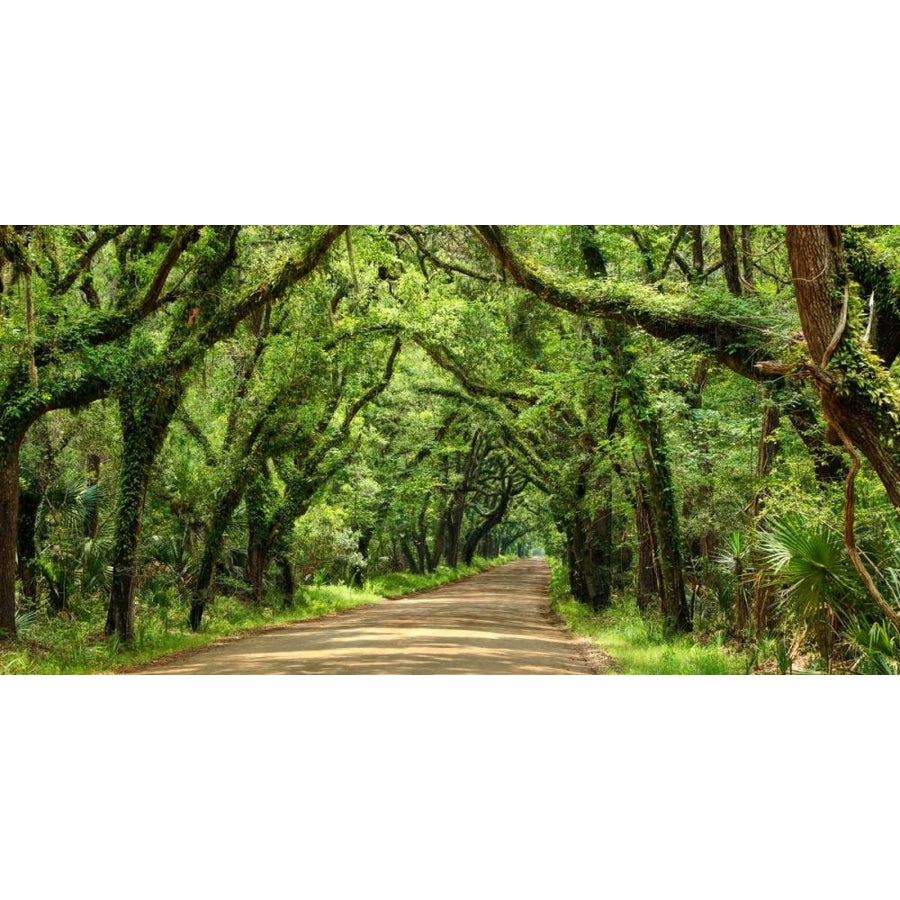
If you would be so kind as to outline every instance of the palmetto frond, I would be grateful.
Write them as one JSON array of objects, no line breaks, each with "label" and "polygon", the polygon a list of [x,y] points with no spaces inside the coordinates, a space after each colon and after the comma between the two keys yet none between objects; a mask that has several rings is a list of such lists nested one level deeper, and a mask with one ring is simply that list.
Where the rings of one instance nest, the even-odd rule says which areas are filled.
[{"label": "palmetto frond", "polygon": [[801,621],[809,623],[825,610],[830,611],[839,621],[847,621],[860,590],[859,583],[840,536],[825,526],[810,524],[798,516],[792,515],[777,520],[770,531],[763,534],[760,541],[760,556],[763,563],[784,587],[783,601],[788,610]]}]

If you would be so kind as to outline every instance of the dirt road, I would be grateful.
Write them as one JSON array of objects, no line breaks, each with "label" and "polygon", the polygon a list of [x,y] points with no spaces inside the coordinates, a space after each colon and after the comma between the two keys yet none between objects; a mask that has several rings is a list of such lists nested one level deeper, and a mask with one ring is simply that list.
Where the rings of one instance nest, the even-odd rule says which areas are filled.
[{"label": "dirt road", "polygon": [[145,674],[591,674],[592,668],[580,645],[565,629],[551,622],[548,605],[549,569],[543,560],[525,558],[445,586],[400,599],[235,640],[147,668]]}]

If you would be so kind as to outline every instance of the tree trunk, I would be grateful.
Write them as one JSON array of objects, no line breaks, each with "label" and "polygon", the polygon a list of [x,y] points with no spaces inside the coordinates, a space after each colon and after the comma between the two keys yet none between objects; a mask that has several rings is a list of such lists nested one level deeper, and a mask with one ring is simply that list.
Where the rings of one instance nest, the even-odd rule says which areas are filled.
[{"label": "tree trunk", "polygon": [[113,560],[112,586],[105,629],[107,634],[116,634],[125,645],[134,641],[134,600],[137,582],[138,553],[142,516],[154,457],[141,452],[136,448],[130,451],[126,440],[118,502]]},{"label": "tree trunk", "polygon": [[[660,416],[651,402],[645,385],[636,364],[636,357],[629,344],[629,333],[623,325],[608,321],[604,327],[605,338],[618,388],[627,401],[633,424],[643,447],[650,507],[657,565],[660,576],[658,587],[667,628],[678,631],[691,631],[692,623],[685,596],[678,517],[675,506],[674,485],[668,462]],[[587,583],[588,590],[595,588],[599,593],[596,602],[609,602],[611,587],[611,496],[607,502],[608,520],[595,523],[594,532],[598,545],[591,544],[591,550],[597,553],[596,566],[585,569],[585,574],[595,573],[596,584]],[[617,427],[617,393],[613,392],[607,425],[607,440],[611,439]],[[693,226],[695,264],[699,261],[702,274],[702,228]],[[584,259],[590,273],[596,276],[599,272],[589,259]],[[599,354],[599,343],[594,341],[595,357]]]},{"label": "tree trunk", "polygon": [[417,523],[417,529],[414,539],[414,544],[420,568],[423,572],[429,572],[429,567],[430,555],[428,547],[428,529],[427,514],[430,498],[427,498],[420,511]]},{"label": "tree trunk", "polygon": [[269,562],[264,536],[251,531],[248,540],[246,571],[247,578],[251,591],[250,596],[251,602],[255,605],[261,605],[264,593],[264,578]]},{"label": "tree trunk", "polygon": [[[758,449],[756,475],[760,482],[764,480],[771,470],[777,456],[779,448],[775,438],[780,420],[778,407],[771,400],[765,405]],[[761,635],[772,627],[774,615],[774,592],[765,579],[757,578],[754,583],[753,594],[754,625],[757,635]],[[762,516],[768,491],[764,487],[760,487],[755,494],[751,508],[751,515],[754,522],[758,523]]]},{"label": "tree trunk", "polygon": [[260,605],[263,599],[265,574],[269,564],[269,525],[266,514],[267,474],[262,472],[249,485],[246,492],[246,505],[248,530],[246,576],[251,589],[251,600],[254,605]]},{"label": "tree trunk", "polygon": [[428,562],[428,572],[432,572],[437,568],[444,553],[446,540],[447,528],[447,514],[445,513],[439,517],[434,540],[432,548],[432,552]]},{"label": "tree trunk", "polygon": [[460,491],[455,495],[447,516],[446,535],[447,533],[446,556],[447,565],[452,568],[457,567],[459,559],[462,523],[465,507],[465,494]]},{"label": "tree trunk", "polygon": [[742,292],[735,236],[735,225],[720,225],[719,229],[723,268],[727,286],[730,293],[735,296],[740,296]]},{"label": "tree trunk", "polygon": [[193,632],[199,629],[206,606],[214,594],[216,567],[224,545],[225,536],[232,519],[234,512],[239,505],[245,491],[247,474],[242,472],[218,499],[204,541],[204,549],[197,575],[192,586],[192,599],[189,620]]},{"label": "tree trunk", "polygon": [[[778,406],[768,397],[768,401],[763,411],[763,419],[759,437],[759,445],[756,455],[756,477],[761,483],[772,469],[778,454],[778,443],[776,439],[780,417]],[[753,582],[753,623],[758,637],[771,629],[775,614],[774,603],[775,595],[771,585],[766,578],[758,577]],[[759,523],[765,507],[767,492],[764,487],[760,487],[754,496],[750,512],[754,523]],[[743,628],[743,623],[735,622],[738,632]],[[739,588],[741,595],[743,590]]]},{"label": "tree trunk", "polygon": [[[694,510],[712,510],[714,501],[713,466],[710,456],[708,431],[701,419],[697,418],[693,432],[701,477],[696,493],[688,492],[685,497],[682,512],[682,519],[686,521],[694,515]],[[709,369],[708,360],[701,357],[695,365],[685,396],[686,403],[691,410],[699,410],[703,409],[703,393],[708,379]],[[707,568],[702,560],[709,560],[715,550],[716,536],[712,528],[691,539],[687,548],[689,561],[696,566],[699,561],[701,570]]]},{"label": "tree trunk", "polygon": [[647,609],[655,598],[659,599],[661,595],[662,574],[659,568],[652,509],[644,494],[643,488],[639,481],[635,482],[634,505],[638,547],[637,597],[638,606],[642,610]]},{"label": "tree trunk", "polygon": [[278,588],[282,598],[282,604],[284,609],[292,609],[294,604],[293,600],[296,589],[296,584],[292,566],[289,558],[287,554],[280,554],[277,561],[278,569]]},{"label": "tree trunk", "polygon": [[646,442],[644,459],[647,470],[647,498],[653,514],[654,537],[660,574],[661,606],[667,627],[674,631],[689,631],[693,628],[686,600],[680,544],[680,531],[674,501],[674,486],[662,445],[656,443],[650,435],[644,435]]},{"label": "tree trunk", "polygon": [[565,547],[570,591],[573,597],[580,602],[586,602],[587,593],[582,565],[582,556],[580,552],[581,539],[574,521],[571,521],[565,529],[566,541]]},{"label": "tree trunk", "polygon": [[874,359],[864,340],[858,310],[844,310],[850,303],[849,291],[845,288],[840,230],[835,226],[788,226],[786,238],[798,311],[813,365],[799,368],[798,374],[809,374],[816,386],[826,421],[839,427],[870,462],[885,488],[893,505],[900,508],[900,402],[896,387],[885,367]]},{"label": "tree trunk", "polygon": [[703,243],[703,234],[701,225],[691,225],[691,232],[692,264],[695,282],[703,277],[705,267]]},{"label": "tree trunk", "polygon": [[501,523],[506,514],[515,489],[511,480],[504,478],[500,498],[495,507],[489,511],[480,524],[474,528],[467,536],[463,548],[463,560],[465,565],[471,565],[480,542],[489,535],[491,531]]},{"label": "tree trunk", "polygon": [[593,518],[586,521],[582,530],[584,540],[583,551],[584,555],[583,570],[585,574],[586,600],[593,610],[600,611],[611,606],[612,590],[612,578],[611,511],[608,506],[598,511]]},{"label": "tree trunk", "polygon": [[400,540],[399,545],[402,556],[409,571],[415,574],[424,574],[420,569],[417,558],[406,538]]},{"label": "tree trunk", "polygon": [[116,633],[124,645],[134,642],[134,603],[138,574],[140,533],[145,502],[153,465],[164,441],[170,423],[181,397],[180,383],[147,396],[152,380],[129,391],[120,398],[119,406],[122,425],[123,450],[116,518],[116,531],[112,564],[112,585],[105,629],[107,634]]},{"label": "tree trunk", "polygon": [[0,461],[0,638],[14,638],[16,634],[15,619],[16,615],[15,598],[17,532],[19,509],[19,453],[22,437],[12,439],[11,445],[6,448]]},{"label": "tree trunk", "polygon": [[35,608],[37,604],[37,582],[35,568],[35,560],[38,554],[36,539],[36,529],[37,513],[42,497],[39,491],[32,487],[20,491],[17,542],[18,566],[19,576],[26,605],[31,608]]},{"label": "tree trunk", "polygon": [[[365,582],[365,572],[368,562],[369,549],[375,534],[374,526],[367,526],[360,532],[360,536],[358,542],[358,551],[365,565],[360,565],[355,568],[351,576],[350,583],[354,588],[362,589]],[[386,512],[386,507],[379,507],[380,512],[376,519],[381,522]]]},{"label": "tree trunk", "polygon": [[462,530],[469,492],[475,480],[479,466],[484,456],[481,433],[476,430],[471,439],[468,452],[459,475],[459,481],[452,493],[448,510],[447,525],[447,564],[452,568],[458,565],[461,550]]},{"label": "tree trunk", "polygon": [[623,394],[627,401],[632,420],[643,450],[646,484],[646,496],[652,515],[653,536],[661,579],[659,585],[662,612],[668,628],[675,631],[689,631],[693,628],[685,594],[679,520],[676,508],[674,486],[660,416],[649,396],[644,382],[637,369],[634,352],[627,342],[627,333],[622,326],[608,325],[614,369]]},{"label": "tree trunk", "polygon": [[[758,448],[756,471],[756,476],[759,481],[764,480],[771,470],[778,453],[779,448],[776,435],[780,420],[779,410],[776,404],[768,398],[764,410]],[[764,487],[760,487],[754,496],[751,507],[751,514],[754,520],[758,519],[762,513],[767,493]]]},{"label": "tree trunk", "polygon": [[[608,468],[601,479],[594,478],[593,494],[600,493],[600,502],[588,504],[588,478],[591,471],[596,472],[595,464],[597,445],[594,429],[599,430],[599,416],[596,401],[592,399],[588,406],[588,427],[582,437],[584,451],[588,462],[582,465],[576,486],[576,499],[575,512],[578,529],[582,537],[585,600],[596,612],[609,607],[612,601],[612,570],[613,556],[612,533],[612,483],[611,472]],[[593,360],[601,365],[607,352],[612,358],[614,373],[619,376],[617,356],[626,332],[619,326],[607,322],[603,332],[604,340],[596,329],[589,329]],[[582,254],[588,273],[594,278],[606,278],[607,268],[602,255],[590,241],[581,241]],[[610,446],[619,426],[619,389],[617,385],[611,392],[605,427],[606,445]]]},{"label": "tree trunk", "polygon": [[741,251],[742,273],[742,281],[745,286],[752,289],[754,284],[752,249],[752,226],[746,225],[741,225]]},{"label": "tree trunk", "polygon": [[[597,510],[591,511],[593,500],[588,489],[588,478],[590,463],[584,463],[576,489],[571,532],[572,536],[572,551],[577,561],[579,593],[575,597],[596,611],[608,608],[611,603],[612,575],[611,508],[602,502]],[[604,494],[608,485],[608,478],[603,486]]]}]

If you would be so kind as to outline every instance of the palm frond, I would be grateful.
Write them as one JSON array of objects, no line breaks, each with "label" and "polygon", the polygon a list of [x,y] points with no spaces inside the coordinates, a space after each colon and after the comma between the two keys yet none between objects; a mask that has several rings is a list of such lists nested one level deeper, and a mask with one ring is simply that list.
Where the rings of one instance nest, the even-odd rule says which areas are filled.
[{"label": "palm frond", "polygon": [[810,523],[795,514],[777,519],[769,531],[760,535],[759,550],[761,563],[782,587],[781,602],[786,611],[797,620],[808,625],[819,624],[823,613],[829,613],[841,624],[848,624],[862,596],[861,586],[847,554],[841,537],[836,531],[824,526]]}]

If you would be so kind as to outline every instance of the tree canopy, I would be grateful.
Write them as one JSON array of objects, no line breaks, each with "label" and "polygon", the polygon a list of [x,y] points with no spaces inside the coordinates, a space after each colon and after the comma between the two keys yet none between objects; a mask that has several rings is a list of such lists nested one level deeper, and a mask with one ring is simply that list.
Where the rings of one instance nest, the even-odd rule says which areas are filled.
[{"label": "tree canopy", "polygon": [[718,634],[739,644],[775,639],[790,657],[814,652],[828,669],[893,670],[900,642],[900,441],[900,391],[892,367],[900,350],[900,231],[888,226],[0,226],[0,629],[10,640],[37,617],[90,622],[102,612],[102,630],[127,647],[159,611],[198,630],[223,596],[256,608],[302,604],[306,584],[325,581],[362,587],[373,575],[408,570],[422,575],[500,554],[546,553],[560,559],[573,598],[596,612],[628,599],[669,633]]}]

